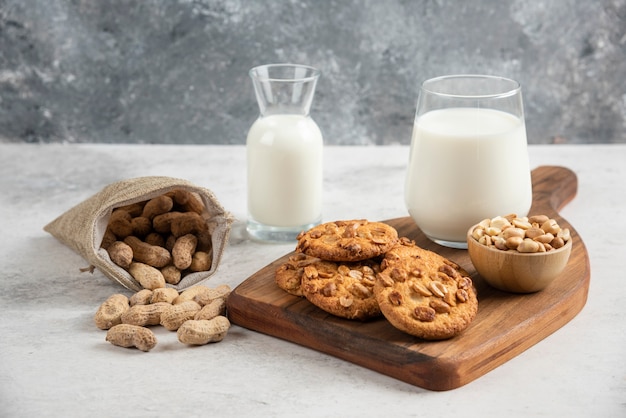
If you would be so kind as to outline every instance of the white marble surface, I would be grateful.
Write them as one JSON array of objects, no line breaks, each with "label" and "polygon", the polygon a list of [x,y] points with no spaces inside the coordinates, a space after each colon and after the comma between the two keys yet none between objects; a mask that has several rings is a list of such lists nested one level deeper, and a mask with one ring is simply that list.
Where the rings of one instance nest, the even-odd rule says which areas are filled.
[{"label": "white marble surface", "polygon": [[[624,267],[626,227],[626,145],[530,146],[531,166],[564,165],[576,171],[579,181],[578,196],[560,212],[580,233],[590,254],[592,276],[587,305],[571,322],[538,344],[484,376],[460,388],[445,392],[431,392],[298,345],[234,326],[222,343],[190,349],[177,342],[174,334],[156,328],[159,345],[149,353],[115,347],[104,341],[105,333],[94,326],[92,317],[99,304],[111,294],[125,290],[99,273],[79,273],[87,263],[42,230],[44,224],[115,180],[146,175],[165,175],[185,178],[213,190],[219,199],[238,219],[220,269],[208,284],[226,283],[234,287],[272,260],[291,250],[293,246],[249,242],[241,231],[245,213],[245,151],[239,146],[4,145],[0,145],[0,209],[3,235],[0,246],[0,417],[76,416],[103,417],[210,416],[317,416],[524,417],[528,416],[611,417],[626,416],[626,323]],[[387,219],[406,215],[402,195],[408,147],[326,147],[325,214],[326,220],[348,218]]]}]

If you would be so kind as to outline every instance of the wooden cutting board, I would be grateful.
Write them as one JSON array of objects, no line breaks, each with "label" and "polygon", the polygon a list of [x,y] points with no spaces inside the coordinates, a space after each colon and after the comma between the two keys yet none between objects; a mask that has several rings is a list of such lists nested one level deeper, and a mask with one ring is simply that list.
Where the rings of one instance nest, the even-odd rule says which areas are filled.
[{"label": "wooden cutting board", "polygon": [[440,391],[453,389],[469,383],[531,347],[570,321],[584,306],[587,298],[590,276],[590,267],[587,251],[581,238],[573,227],[558,214],[559,210],[575,197],[577,190],[576,174],[564,167],[544,166],[532,171],[533,203],[530,214],[545,214],[557,220],[561,226],[570,228],[573,239],[572,255],[565,270],[546,290],[532,294],[521,295],[502,292],[489,287],[476,272],[466,250],[456,250],[440,246],[428,240],[409,217],[384,221],[396,228],[400,235],[414,239],[418,245],[436,252],[456,262],[471,274],[477,288],[479,299],[479,311],[476,318],[462,334],[450,340],[431,342],[424,341],[397,330],[383,318],[363,323],[334,317],[313,306],[305,299],[289,295],[274,284],[274,270],[290,256],[289,253],[257,272],[234,289],[228,300],[228,315],[232,323],[305,346],[337,357],[426,389]]}]

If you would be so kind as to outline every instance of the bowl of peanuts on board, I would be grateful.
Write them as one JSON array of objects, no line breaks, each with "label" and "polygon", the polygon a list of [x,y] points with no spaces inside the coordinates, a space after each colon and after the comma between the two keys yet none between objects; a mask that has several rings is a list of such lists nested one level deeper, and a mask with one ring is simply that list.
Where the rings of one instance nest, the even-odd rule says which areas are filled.
[{"label": "bowl of peanuts on board", "polygon": [[467,235],[468,251],[472,263],[481,277],[491,286],[504,291],[516,293],[530,293],[542,290],[561,274],[568,262],[572,247],[572,239],[568,228],[561,228],[557,221],[545,215],[536,215],[528,217],[518,217],[514,214],[483,220],[469,229]]}]

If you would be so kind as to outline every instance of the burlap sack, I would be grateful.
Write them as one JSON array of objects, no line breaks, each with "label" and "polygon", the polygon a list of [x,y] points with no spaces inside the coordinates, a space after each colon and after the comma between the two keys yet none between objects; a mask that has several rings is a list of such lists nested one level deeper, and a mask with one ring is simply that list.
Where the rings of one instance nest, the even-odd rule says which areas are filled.
[{"label": "burlap sack", "polygon": [[175,189],[183,189],[194,193],[201,198],[206,208],[203,218],[205,218],[212,237],[213,261],[209,271],[188,274],[176,285],[171,286],[180,291],[204,281],[214,274],[218,266],[228,240],[233,219],[232,215],[225,210],[210,190],[196,186],[187,180],[158,176],[152,176],[124,180],[109,185],[93,196],[72,208],[45,226],[44,230],[78,253],[112,280],[131,290],[137,291],[142,289],[141,285],[124,269],[112,262],[107,251],[100,247],[111,214],[114,208],[138,202],[146,201]]}]

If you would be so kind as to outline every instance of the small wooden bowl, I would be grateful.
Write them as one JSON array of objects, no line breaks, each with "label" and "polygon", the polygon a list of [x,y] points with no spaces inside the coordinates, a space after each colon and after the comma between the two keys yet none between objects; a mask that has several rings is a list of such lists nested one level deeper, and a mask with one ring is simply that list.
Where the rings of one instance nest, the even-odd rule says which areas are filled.
[{"label": "small wooden bowl", "polygon": [[514,250],[505,251],[483,245],[470,235],[476,225],[470,228],[467,235],[468,250],[471,261],[479,274],[488,284],[500,290],[517,293],[530,293],[542,290],[550,284],[564,269],[571,254],[572,244],[571,238],[562,248],[540,253],[520,253]]}]

